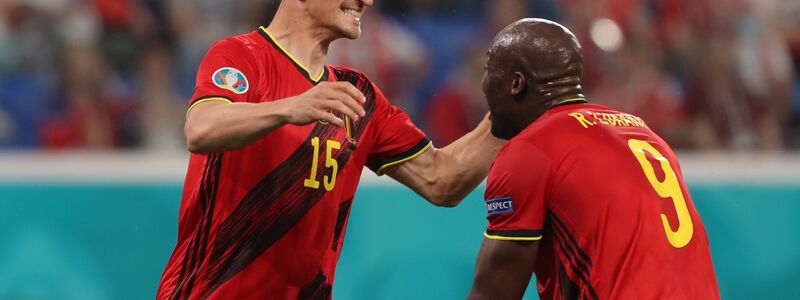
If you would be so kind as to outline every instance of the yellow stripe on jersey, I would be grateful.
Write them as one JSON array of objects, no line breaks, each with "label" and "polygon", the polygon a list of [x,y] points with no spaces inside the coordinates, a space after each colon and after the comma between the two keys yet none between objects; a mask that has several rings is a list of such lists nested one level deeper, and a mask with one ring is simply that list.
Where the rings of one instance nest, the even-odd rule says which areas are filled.
[{"label": "yellow stripe on jersey", "polygon": [[194,108],[200,104],[213,101],[222,101],[230,103],[233,103],[233,101],[229,99],[221,97],[214,97],[210,98],[207,98],[199,100],[192,104],[187,110],[186,116],[188,117],[188,115],[191,111]]},{"label": "yellow stripe on jersey", "polygon": [[495,240],[510,241],[537,241],[542,239],[542,235],[535,237],[509,237],[493,235],[490,235],[486,232],[484,232],[484,236],[489,239]]},{"label": "yellow stripe on jersey", "polygon": [[383,175],[383,170],[386,168],[406,162],[411,160],[419,156],[426,151],[433,145],[431,140],[427,145],[417,152],[412,155],[402,159],[397,160],[397,161],[386,163],[381,166],[378,168],[377,175]]},{"label": "yellow stripe on jersey", "polygon": [[295,64],[301,68],[307,73],[311,80],[318,83],[325,72],[325,68],[323,68],[317,76],[312,77],[311,73],[308,68],[304,65],[282,46],[274,37],[265,27],[261,26],[260,29],[271,39],[274,44],[278,46],[282,52],[288,56]]}]

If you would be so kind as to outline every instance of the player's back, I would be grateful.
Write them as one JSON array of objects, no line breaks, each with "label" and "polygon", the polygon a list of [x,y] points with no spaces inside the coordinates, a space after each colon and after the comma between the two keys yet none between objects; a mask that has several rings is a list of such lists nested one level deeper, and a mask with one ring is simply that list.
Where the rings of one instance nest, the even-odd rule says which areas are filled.
[{"label": "player's back", "polygon": [[535,146],[551,163],[552,169],[547,194],[547,218],[536,272],[543,298],[565,298],[569,295],[603,299],[715,299],[719,298],[706,232],[684,184],[676,156],[665,142],[649,129],[640,118],[597,105],[578,104],[556,107],[550,110],[515,139]]}]

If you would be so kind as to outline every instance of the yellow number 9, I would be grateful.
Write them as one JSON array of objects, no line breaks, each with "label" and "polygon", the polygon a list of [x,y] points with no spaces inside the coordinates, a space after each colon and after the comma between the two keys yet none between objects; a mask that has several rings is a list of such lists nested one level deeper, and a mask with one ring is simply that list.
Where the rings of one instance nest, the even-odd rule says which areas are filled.
[{"label": "yellow number 9", "polygon": [[[631,139],[628,143],[629,147],[640,164],[648,180],[658,195],[663,198],[671,198],[673,202],[678,218],[678,223],[677,230],[673,231],[665,214],[661,214],[661,218],[666,235],[669,242],[674,248],[681,248],[687,245],[691,239],[693,234],[693,224],[682,191],[681,186],[668,160],[656,149],[649,143],[645,141],[635,139]],[[655,159],[659,161],[664,172],[664,181],[659,181],[655,173],[653,165],[646,157],[645,152],[649,152]]]}]

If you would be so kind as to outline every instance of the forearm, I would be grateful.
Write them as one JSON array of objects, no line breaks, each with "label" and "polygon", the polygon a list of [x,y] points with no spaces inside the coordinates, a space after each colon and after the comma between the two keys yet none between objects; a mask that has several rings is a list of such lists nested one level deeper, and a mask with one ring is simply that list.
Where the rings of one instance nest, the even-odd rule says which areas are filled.
[{"label": "forearm", "polygon": [[434,205],[448,207],[452,207],[457,205],[486,178],[492,163],[498,151],[506,141],[493,137],[490,131],[490,121],[487,117],[472,131],[453,143],[442,149],[429,149],[414,159],[390,168],[385,171],[386,174],[409,187]]},{"label": "forearm", "polygon": [[458,204],[486,178],[492,163],[498,151],[506,141],[494,137],[490,131],[490,123],[487,117],[471,132],[444,148],[435,150],[434,162],[435,178],[431,187],[432,193],[442,200],[445,206],[453,206]]},{"label": "forearm", "polygon": [[188,149],[194,153],[205,154],[240,149],[253,143],[273,131],[286,124],[285,118],[281,108],[281,103],[277,101],[264,103],[218,103],[204,107],[198,107],[190,112],[184,129]]}]

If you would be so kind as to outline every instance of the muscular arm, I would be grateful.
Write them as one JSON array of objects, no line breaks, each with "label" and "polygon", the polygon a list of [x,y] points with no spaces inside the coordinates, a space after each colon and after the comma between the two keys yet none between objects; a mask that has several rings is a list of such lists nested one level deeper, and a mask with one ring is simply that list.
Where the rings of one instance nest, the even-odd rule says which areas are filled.
[{"label": "muscular arm", "polygon": [[471,132],[446,147],[440,149],[430,148],[419,156],[407,162],[388,168],[385,173],[389,176],[409,187],[436,206],[453,207],[457,205],[486,178],[490,167],[498,151],[505,141],[494,137],[490,131],[490,121],[487,117]]},{"label": "muscular arm", "polygon": [[539,241],[512,241],[496,240],[485,238],[481,247],[477,261],[473,286],[467,300],[485,300],[521,299],[528,285],[535,266],[539,245]]},{"label": "muscular arm", "polygon": [[320,120],[326,121],[339,126],[344,126],[343,121],[331,113],[333,111],[340,112],[355,120],[364,115],[364,111],[361,105],[365,100],[363,94],[349,83],[333,82],[326,82],[320,84],[301,95],[271,102],[259,103],[230,103],[223,101],[208,101],[194,106],[188,114],[184,129],[187,147],[191,152],[203,154],[239,149],[249,145],[285,124],[305,125]]},{"label": "muscular arm", "polygon": [[250,144],[286,123],[284,115],[280,110],[280,104],[276,102],[272,103],[229,103],[221,101],[212,101],[199,104],[188,114],[184,129],[187,147],[191,152],[204,154],[242,148]]}]

